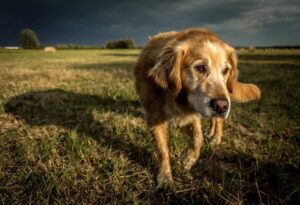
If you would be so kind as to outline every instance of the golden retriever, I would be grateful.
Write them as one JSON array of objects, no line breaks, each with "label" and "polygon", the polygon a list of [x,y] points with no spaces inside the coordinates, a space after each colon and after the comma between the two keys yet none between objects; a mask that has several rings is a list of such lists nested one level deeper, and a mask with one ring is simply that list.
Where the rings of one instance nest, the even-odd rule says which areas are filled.
[{"label": "golden retriever", "polygon": [[205,29],[189,29],[179,32],[171,32],[161,33],[151,38],[142,51],[135,67],[135,84],[137,92],[146,112],[146,117],[149,130],[154,140],[158,161],[158,172],[157,179],[158,183],[172,182],[172,174],[169,159],[168,136],[168,128],[170,122],[183,128],[189,137],[189,146],[184,155],[184,159],[182,163],[184,169],[189,170],[195,163],[199,156],[201,147],[203,143],[203,137],[201,127],[201,117],[207,117],[212,118],[211,136],[217,143],[221,140],[223,121],[228,115],[230,111],[231,99],[237,101],[244,101],[259,98],[260,92],[256,85],[250,84],[242,84],[237,81],[238,72],[237,67],[237,57],[234,49],[219,38],[213,33]]}]

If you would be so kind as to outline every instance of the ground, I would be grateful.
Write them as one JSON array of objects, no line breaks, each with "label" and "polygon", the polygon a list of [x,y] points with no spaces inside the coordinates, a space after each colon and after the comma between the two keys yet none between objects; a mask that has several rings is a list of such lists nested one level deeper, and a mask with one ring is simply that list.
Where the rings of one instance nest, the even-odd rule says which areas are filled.
[{"label": "ground", "polygon": [[[244,104],[233,104],[231,113],[226,122],[223,140],[220,146],[215,148],[205,143],[199,160],[189,173],[180,168],[179,158],[187,144],[185,135],[176,129],[171,129],[172,136],[170,142],[174,184],[170,187],[158,187],[155,181],[156,169],[152,159],[153,146],[144,121],[145,116],[134,89],[133,76],[133,68],[138,56],[139,50],[59,50],[55,53],[45,53],[41,50],[27,51],[0,50],[0,204],[260,204],[296,204],[300,199],[300,74],[300,50],[256,50],[255,52],[239,51],[240,80],[255,83],[262,89],[261,101]],[[209,121],[204,120],[204,133],[208,132]]]}]

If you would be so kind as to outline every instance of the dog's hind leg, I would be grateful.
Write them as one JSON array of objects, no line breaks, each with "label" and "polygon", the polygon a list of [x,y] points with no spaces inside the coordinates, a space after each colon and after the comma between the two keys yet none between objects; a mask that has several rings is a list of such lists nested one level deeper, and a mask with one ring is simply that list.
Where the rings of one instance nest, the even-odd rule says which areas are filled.
[{"label": "dog's hind leg", "polygon": [[193,165],[194,165],[200,154],[200,150],[202,146],[203,142],[203,136],[201,128],[201,121],[199,117],[195,117],[193,121],[184,128],[189,138],[188,145],[189,146],[184,155],[183,160],[183,165],[184,169],[189,170],[190,170]]}]

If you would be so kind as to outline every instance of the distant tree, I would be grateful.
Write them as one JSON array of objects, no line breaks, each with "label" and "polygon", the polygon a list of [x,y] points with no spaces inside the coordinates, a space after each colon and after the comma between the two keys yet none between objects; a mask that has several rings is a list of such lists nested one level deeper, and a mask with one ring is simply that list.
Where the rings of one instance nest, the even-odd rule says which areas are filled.
[{"label": "distant tree", "polygon": [[40,47],[40,44],[38,39],[34,31],[30,29],[22,29],[20,33],[20,44],[22,48],[27,49],[35,49]]},{"label": "distant tree", "polygon": [[110,49],[125,49],[136,48],[136,47],[135,43],[133,39],[125,38],[126,39],[122,39],[110,41],[106,42],[105,47],[105,48]]}]

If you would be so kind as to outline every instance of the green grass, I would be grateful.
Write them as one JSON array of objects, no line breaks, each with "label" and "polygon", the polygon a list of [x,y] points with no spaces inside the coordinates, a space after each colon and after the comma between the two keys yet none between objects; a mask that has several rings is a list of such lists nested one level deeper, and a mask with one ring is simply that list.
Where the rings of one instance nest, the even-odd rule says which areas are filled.
[{"label": "green grass", "polygon": [[[199,160],[189,173],[180,168],[179,158],[186,145],[186,137],[177,129],[171,130],[171,160],[175,181],[172,187],[160,189],[155,182],[155,167],[152,159],[153,147],[145,125],[143,110],[139,103],[134,89],[133,76],[133,67],[140,50],[60,50],[55,53],[45,53],[41,51],[14,51],[0,50],[0,204],[179,204],[296,204],[300,199],[300,119],[300,52],[296,50],[288,51],[283,50],[261,51],[250,53],[244,51],[240,53],[240,80],[255,83],[262,89],[262,97],[261,101],[244,104],[234,104],[229,118],[226,122],[223,140],[219,147],[213,149],[205,143]],[[208,132],[208,121],[204,120],[204,131]]]}]

